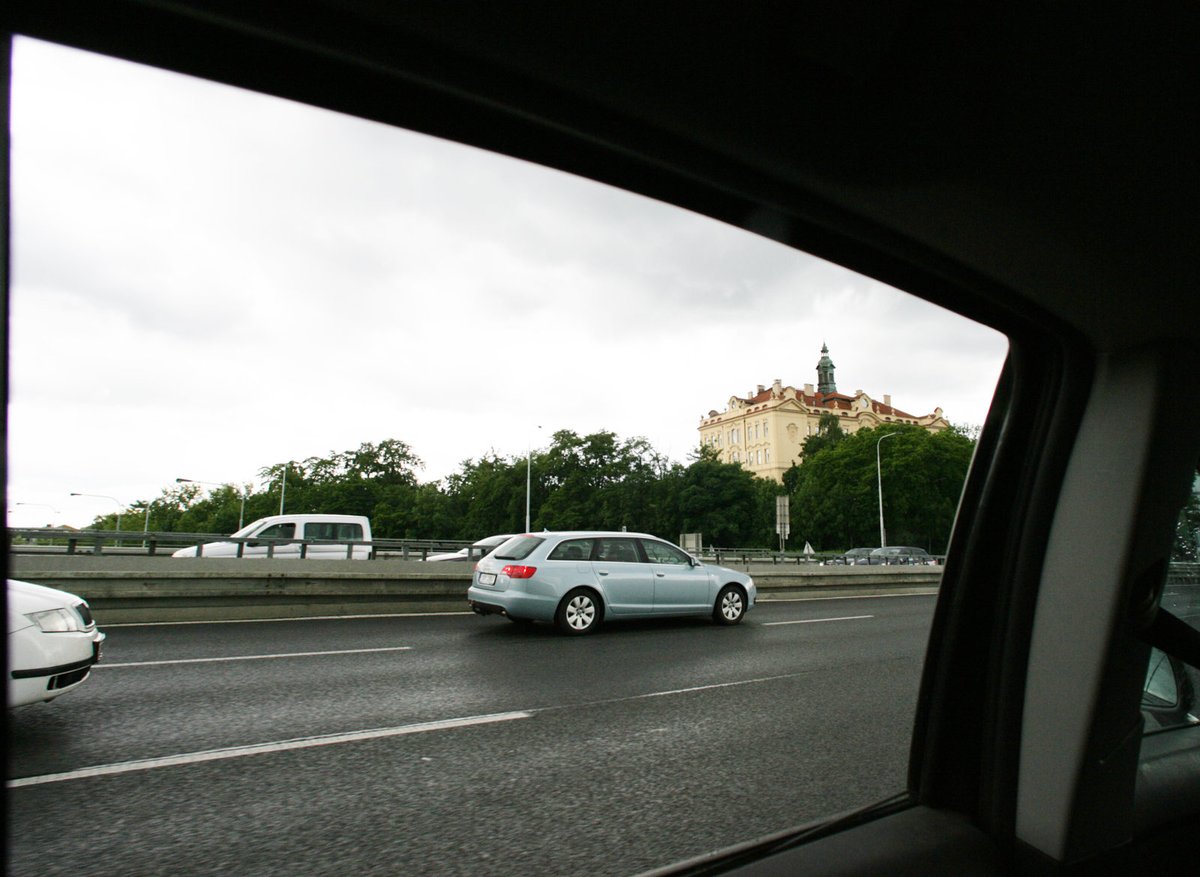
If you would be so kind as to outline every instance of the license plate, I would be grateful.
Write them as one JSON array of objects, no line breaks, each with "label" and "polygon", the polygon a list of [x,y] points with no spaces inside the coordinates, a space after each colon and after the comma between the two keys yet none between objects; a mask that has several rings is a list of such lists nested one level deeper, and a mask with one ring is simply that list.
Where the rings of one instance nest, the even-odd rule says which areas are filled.
[{"label": "license plate", "polygon": [[491,585],[495,583],[497,575],[489,573],[481,573],[479,576],[479,585]]}]

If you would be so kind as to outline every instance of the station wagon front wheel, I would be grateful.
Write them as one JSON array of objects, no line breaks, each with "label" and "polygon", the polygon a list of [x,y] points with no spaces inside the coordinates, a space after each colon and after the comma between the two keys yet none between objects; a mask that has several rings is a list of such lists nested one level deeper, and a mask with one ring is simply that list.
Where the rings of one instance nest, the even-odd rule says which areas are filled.
[{"label": "station wagon front wheel", "polygon": [[556,623],[560,630],[569,635],[582,635],[594,631],[601,621],[602,611],[597,597],[594,592],[584,588],[579,588],[567,594],[560,604],[556,614]]},{"label": "station wagon front wheel", "polygon": [[714,619],[718,624],[731,625],[739,623],[744,615],[746,608],[746,597],[741,588],[736,585],[726,585],[718,594],[713,614]]}]

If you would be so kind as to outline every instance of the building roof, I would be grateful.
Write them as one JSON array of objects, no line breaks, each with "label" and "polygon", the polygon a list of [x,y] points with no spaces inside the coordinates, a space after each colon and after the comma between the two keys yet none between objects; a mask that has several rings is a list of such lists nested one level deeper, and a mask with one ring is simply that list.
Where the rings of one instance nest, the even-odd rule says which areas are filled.
[{"label": "building roof", "polygon": [[[787,386],[786,390],[792,390],[796,399],[803,402],[806,407],[816,409],[850,410],[858,398],[867,398],[871,404],[870,410],[875,414],[905,418],[918,419],[920,415],[914,415],[878,401],[866,394],[861,392],[853,396],[840,393],[823,393],[816,391],[810,394]],[[786,398],[783,394],[777,395],[775,388],[766,388],[746,397],[731,396],[730,403],[741,403],[740,407],[751,407]],[[719,416],[722,412],[713,411],[707,417]],[[736,407],[732,404],[728,407]]]}]

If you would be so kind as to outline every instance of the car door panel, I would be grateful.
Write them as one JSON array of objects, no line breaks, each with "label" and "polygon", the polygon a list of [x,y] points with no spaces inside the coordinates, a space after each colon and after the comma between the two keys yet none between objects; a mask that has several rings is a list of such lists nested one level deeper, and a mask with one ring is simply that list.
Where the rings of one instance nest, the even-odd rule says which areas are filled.
[{"label": "car door panel", "polygon": [[648,614],[653,611],[654,583],[649,564],[643,561],[634,540],[630,538],[599,538],[593,550],[592,570],[604,594],[606,612],[616,615]]}]

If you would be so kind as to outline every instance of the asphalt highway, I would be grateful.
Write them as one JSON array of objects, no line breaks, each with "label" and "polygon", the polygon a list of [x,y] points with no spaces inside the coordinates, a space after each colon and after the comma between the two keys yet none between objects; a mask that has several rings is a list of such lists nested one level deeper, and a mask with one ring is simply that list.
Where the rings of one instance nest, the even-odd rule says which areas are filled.
[{"label": "asphalt highway", "polygon": [[877,800],[903,789],[915,700],[934,597],[906,596],[760,603],[738,627],[691,619],[617,623],[583,639],[466,614],[234,623],[108,626],[104,659],[83,687],[51,703],[9,711],[8,873],[15,875],[286,874],[633,874]]}]

